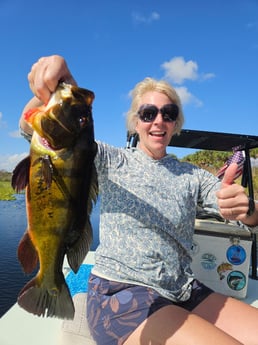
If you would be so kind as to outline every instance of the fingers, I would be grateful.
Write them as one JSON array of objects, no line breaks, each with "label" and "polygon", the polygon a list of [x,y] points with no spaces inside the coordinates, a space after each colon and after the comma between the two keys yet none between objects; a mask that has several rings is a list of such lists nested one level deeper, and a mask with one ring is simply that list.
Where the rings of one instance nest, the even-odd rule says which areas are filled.
[{"label": "fingers", "polygon": [[63,57],[56,55],[40,58],[32,67],[28,75],[28,79],[30,87],[32,91],[43,103],[47,103],[51,95],[55,90],[59,82],[62,81],[77,85],[71,74]]},{"label": "fingers", "polygon": [[247,217],[247,213],[249,205],[248,198],[243,187],[239,185],[234,183],[235,177],[238,169],[238,165],[232,162],[226,170],[223,178],[221,182],[221,189],[217,192],[218,204],[220,211],[221,215],[226,219],[231,220],[243,220]]},{"label": "fingers", "polygon": [[238,197],[226,199],[224,200],[218,199],[218,203],[220,212],[223,218],[230,220],[238,220],[243,221],[247,218],[248,204],[248,199],[246,195],[242,195],[240,198],[238,195]]},{"label": "fingers", "polygon": [[221,188],[224,188],[228,186],[233,184],[235,179],[236,174],[238,169],[238,167],[237,163],[231,163],[227,169],[226,170],[224,174],[223,180],[222,178]]},{"label": "fingers", "polygon": [[232,175],[231,178],[228,174],[229,178],[226,178],[224,182],[222,180],[221,189],[216,193],[218,200],[218,204],[222,217],[229,220],[240,220],[242,221],[246,219],[248,210],[249,204],[248,198],[245,192],[245,189],[240,185],[233,183],[234,184],[229,184],[232,179]]}]

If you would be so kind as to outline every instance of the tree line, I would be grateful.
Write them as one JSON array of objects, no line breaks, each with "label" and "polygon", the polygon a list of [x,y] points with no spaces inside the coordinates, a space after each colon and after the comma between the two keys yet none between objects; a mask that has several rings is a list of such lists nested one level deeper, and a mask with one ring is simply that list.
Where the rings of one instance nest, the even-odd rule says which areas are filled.
[{"label": "tree line", "polygon": [[[226,162],[232,154],[232,152],[217,151],[209,150],[202,150],[186,156],[182,158],[182,161],[185,161],[207,170],[212,173],[216,175],[218,171]],[[254,192],[254,196],[257,201],[258,197],[258,167],[252,167],[253,184]],[[250,157],[258,160],[258,148],[250,149]],[[239,184],[241,181],[241,177],[237,181]]]},{"label": "tree line", "polygon": [[0,170],[0,181],[7,182],[11,181],[12,173],[8,172],[4,170]]}]

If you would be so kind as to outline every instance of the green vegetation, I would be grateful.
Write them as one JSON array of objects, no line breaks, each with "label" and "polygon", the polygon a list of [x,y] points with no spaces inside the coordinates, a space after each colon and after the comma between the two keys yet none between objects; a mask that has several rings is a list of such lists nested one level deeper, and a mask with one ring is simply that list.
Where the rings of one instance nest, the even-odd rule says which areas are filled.
[{"label": "green vegetation", "polygon": [[4,170],[0,170],[0,181],[8,182],[12,182],[11,181],[12,174],[11,173]]},{"label": "green vegetation", "polygon": [[12,174],[9,172],[2,170],[0,170],[0,200],[15,200],[15,192],[11,186],[11,182]]},{"label": "green vegetation", "polygon": [[10,181],[0,181],[0,200],[15,200],[14,191],[11,186]]}]

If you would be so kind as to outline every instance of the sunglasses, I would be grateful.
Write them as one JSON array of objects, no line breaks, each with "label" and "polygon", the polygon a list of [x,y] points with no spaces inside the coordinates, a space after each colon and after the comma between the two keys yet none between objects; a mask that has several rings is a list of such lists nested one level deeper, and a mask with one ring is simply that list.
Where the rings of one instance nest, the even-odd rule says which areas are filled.
[{"label": "sunglasses", "polygon": [[177,105],[172,103],[170,104],[166,104],[162,107],[160,109],[156,106],[152,104],[144,104],[139,108],[138,113],[137,113],[141,121],[149,123],[153,122],[157,116],[160,111],[161,114],[164,122],[172,122],[176,121],[177,117],[178,117],[179,109]]}]

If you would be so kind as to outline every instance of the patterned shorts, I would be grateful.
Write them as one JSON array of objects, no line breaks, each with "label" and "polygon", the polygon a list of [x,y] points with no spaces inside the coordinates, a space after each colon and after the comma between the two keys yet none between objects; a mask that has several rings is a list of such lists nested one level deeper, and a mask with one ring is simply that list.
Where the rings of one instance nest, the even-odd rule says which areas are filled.
[{"label": "patterned shorts", "polygon": [[148,317],[156,311],[165,306],[170,305],[177,305],[190,311],[192,310],[214,291],[196,280],[192,281],[192,293],[190,299],[184,302],[179,303],[175,303],[161,296],[154,290],[147,287],[110,281],[91,274],[89,279],[88,288],[87,315],[89,327],[93,337],[98,345],[122,345],[132,332]]}]

